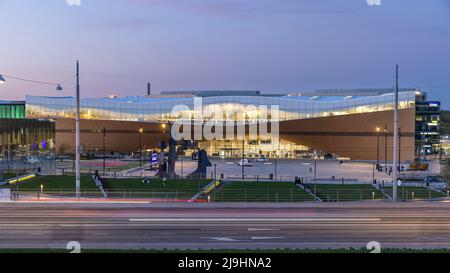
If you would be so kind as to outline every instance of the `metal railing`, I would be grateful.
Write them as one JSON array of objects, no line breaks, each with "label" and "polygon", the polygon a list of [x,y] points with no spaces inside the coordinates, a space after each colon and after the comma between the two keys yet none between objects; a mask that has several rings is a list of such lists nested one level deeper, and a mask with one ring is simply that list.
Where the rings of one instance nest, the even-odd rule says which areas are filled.
[{"label": "metal railing", "polygon": [[[207,194],[201,194],[197,201],[200,202],[259,202],[272,203],[295,202],[313,202],[317,201],[328,202],[373,201],[390,201],[392,194],[392,188],[388,187],[379,189],[373,188],[348,189],[333,187],[329,184],[325,189],[323,184],[309,185],[305,187],[311,192],[309,193],[301,188],[283,189],[272,188],[262,189],[234,189],[218,188]],[[75,191],[69,190],[37,190],[17,189],[11,188],[11,199],[14,201],[42,201],[46,200],[51,201],[112,201],[116,200],[121,201],[171,202],[187,202],[198,193],[202,191],[196,188],[188,189],[150,189],[140,190],[136,189],[124,190],[112,190],[108,191],[108,196],[106,199],[99,190],[82,190],[80,200],[76,199]],[[405,202],[428,200],[426,201],[442,200],[449,197],[450,191],[441,191],[428,188],[412,187],[398,187],[398,201]]]}]

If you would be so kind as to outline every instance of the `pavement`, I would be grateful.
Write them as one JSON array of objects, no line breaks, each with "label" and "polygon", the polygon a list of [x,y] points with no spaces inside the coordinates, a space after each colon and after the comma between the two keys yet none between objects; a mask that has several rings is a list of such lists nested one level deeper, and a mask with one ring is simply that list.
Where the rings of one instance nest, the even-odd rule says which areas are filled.
[{"label": "pavement", "polygon": [[275,208],[273,204],[235,204],[97,204],[73,203],[69,204],[19,203],[8,203],[0,204],[0,248],[64,248],[70,240],[80,242],[82,248],[105,249],[176,249],[263,249],[286,248],[332,248],[365,247],[370,240],[379,242],[382,248],[450,248],[450,202],[423,202],[395,204],[385,203],[358,203],[347,204],[322,204],[318,203],[296,204],[281,204]]},{"label": "pavement", "polygon": [[[384,172],[373,171],[373,162],[369,161],[346,161],[342,164],[337,160],[318,160],[316,161],[308,159],[273,159],[268,162],[253,162],[253,165],[244,169],[246,180],[268,180],[271,174],[276,175],[277,181],[293,181],[297,176],[309,180],[314,179],[314,167],[317,167],[316,174],[316,178],[320,180],[330,180],[334,177],[337,184],[343,177],[349,184],[352,180],[361,182],[372,183],[374,178],[378,181],[391,181],[393,177]],[[236,164],[239,158],[230,158],[224,159],[213,157],[209,159],[213,165],[216,165],[216,171],[218,178],[222,173],[225,179],[233,179],[242,180],[242,167]],[[195,171],[197,167],[197,162],[193,161],[188,158],[184,158],[176,162],[175,170],[177,174],[183,177]],[[434,175],[440,173],[440,166],[436,161],[430,162],[430,170],[427,172],[405,172],[404,174],[415,176],[421,176]],[[131,172],[124,172],[124,176],[153,176],[155,172],[139,170],[135,170]],[[209,167],[207,177],[213,177],[214,173],[214,167]],[[409,164],[404,164],[406,170]]]}]

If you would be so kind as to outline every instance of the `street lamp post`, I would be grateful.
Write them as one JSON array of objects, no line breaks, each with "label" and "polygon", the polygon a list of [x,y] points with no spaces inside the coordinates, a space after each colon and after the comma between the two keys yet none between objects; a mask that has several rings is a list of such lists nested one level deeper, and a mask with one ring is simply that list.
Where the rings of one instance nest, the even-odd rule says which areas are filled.
[{"label": "street lamp post", "polygon": [[379,137],[380,129],[378,126],[376,129],[377,145],[377,168],[379,164]]},{"label": "street lamp post", "polygon": [[242,169],[242,179],[245,180],[245,135],[244,138],[242,142],[242,163],[241,161]]},{"label": "street lamp post", "polygon": [[80,133],[80,87],[79,66],[79,61],[77,61],[76,66],[76,160],[75,164],[76,174],[76,199],[80,198],[81,189],[80,182],[81,178],[80,173],[80,164],[81,154]]},{"label": "street lamp post", "polygon": [[106,128],[103,128],[103,174],[105,177],[106,171]]},{"label": "street lamp post", "polygon": [[278,157],[275,157],[274,164],[275,162],[275,182],[279,181],[278,180]]},{"label": "street lamp post", "polygon": [[399,136],[399,122],[398,118],[399,104],[399,67],[400,66],[396,65],[396,86],[395,93],[394,114],[394,133],[393,154],[393,183],[393,193],[392,200],[394,203],[397,202],[397,184],[398,176],[397,165],[399,160],[397,152],[399,141],[398,134]]},{"label": "street lamp post", "polygon": [[384,140],[385,138],[384,143],[385,144],[384,151],[384,159],[385,171],[387,174],[387,138],[388,140],[387,135],[387,127],[385,124],[384,133]]},{"label": "street lamp post", "polygon": [[399,126],[398,132],[399,138],[398,155],[398,162],[399,160],[398,167],[398,172],[401,173],[401,164],[402,166],[401,159],[401,136],[402,138],[401,133],[401,129]]},{"label": "street lamp post", "polygon": [[142,129],[141,127],[139,130],[139,156],[140,168],[142,168],[142,135],[144,131],[143,127]]}]

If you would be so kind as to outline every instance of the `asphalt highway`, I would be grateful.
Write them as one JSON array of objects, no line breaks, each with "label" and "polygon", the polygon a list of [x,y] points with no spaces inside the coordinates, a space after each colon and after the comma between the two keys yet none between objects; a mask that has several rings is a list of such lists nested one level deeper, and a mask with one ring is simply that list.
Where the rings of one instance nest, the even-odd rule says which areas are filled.
[{"label": "asphalt highway", "polygon": [[436,207],[398,207],[394,208],[382,207],[349,207],[337,208],[323,207],[287,208],[143,208],[106,208],[32,207],[0,206],[0,248],[65,248],[69,241],[78,241],[82,248],[109,249],[161,249],[165,248],[198,249],[262,249],[285,248],[326,248],[365,247],[369,241],[378,241],[382,247],[397,248],[403,247],[420,248],[450,248],[450,210],[448,206]]}]

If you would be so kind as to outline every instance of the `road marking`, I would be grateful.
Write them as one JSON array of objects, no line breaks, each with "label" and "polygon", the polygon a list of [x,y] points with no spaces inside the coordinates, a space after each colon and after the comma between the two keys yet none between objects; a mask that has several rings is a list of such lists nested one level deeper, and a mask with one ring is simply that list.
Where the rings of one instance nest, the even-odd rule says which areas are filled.
[{"label": "road marking", "polygon": [[142,219],[132,218],[128,220],[131,222],[326,222],[330,221],[335,222],[354,222],[365,221],[363,222],[372,221],[381,221],[381,218],[246,218],[208,218],[172,218],[170,219],[160,218]]},{"label": "road marking", "polygon": [[252,240],[269,240],[280,239],[284,239],[287,237],[251,237]]},{"label": "road marking", "polygon": [[234,242],[238,241],[238,240],[227,237],[207,237],[210,239],[218,241],[230,242]]},{"label": "road marking", "polygon": [[272,229],[256,228],[248,228],[248,231],[280,231],[280,229]]}]

